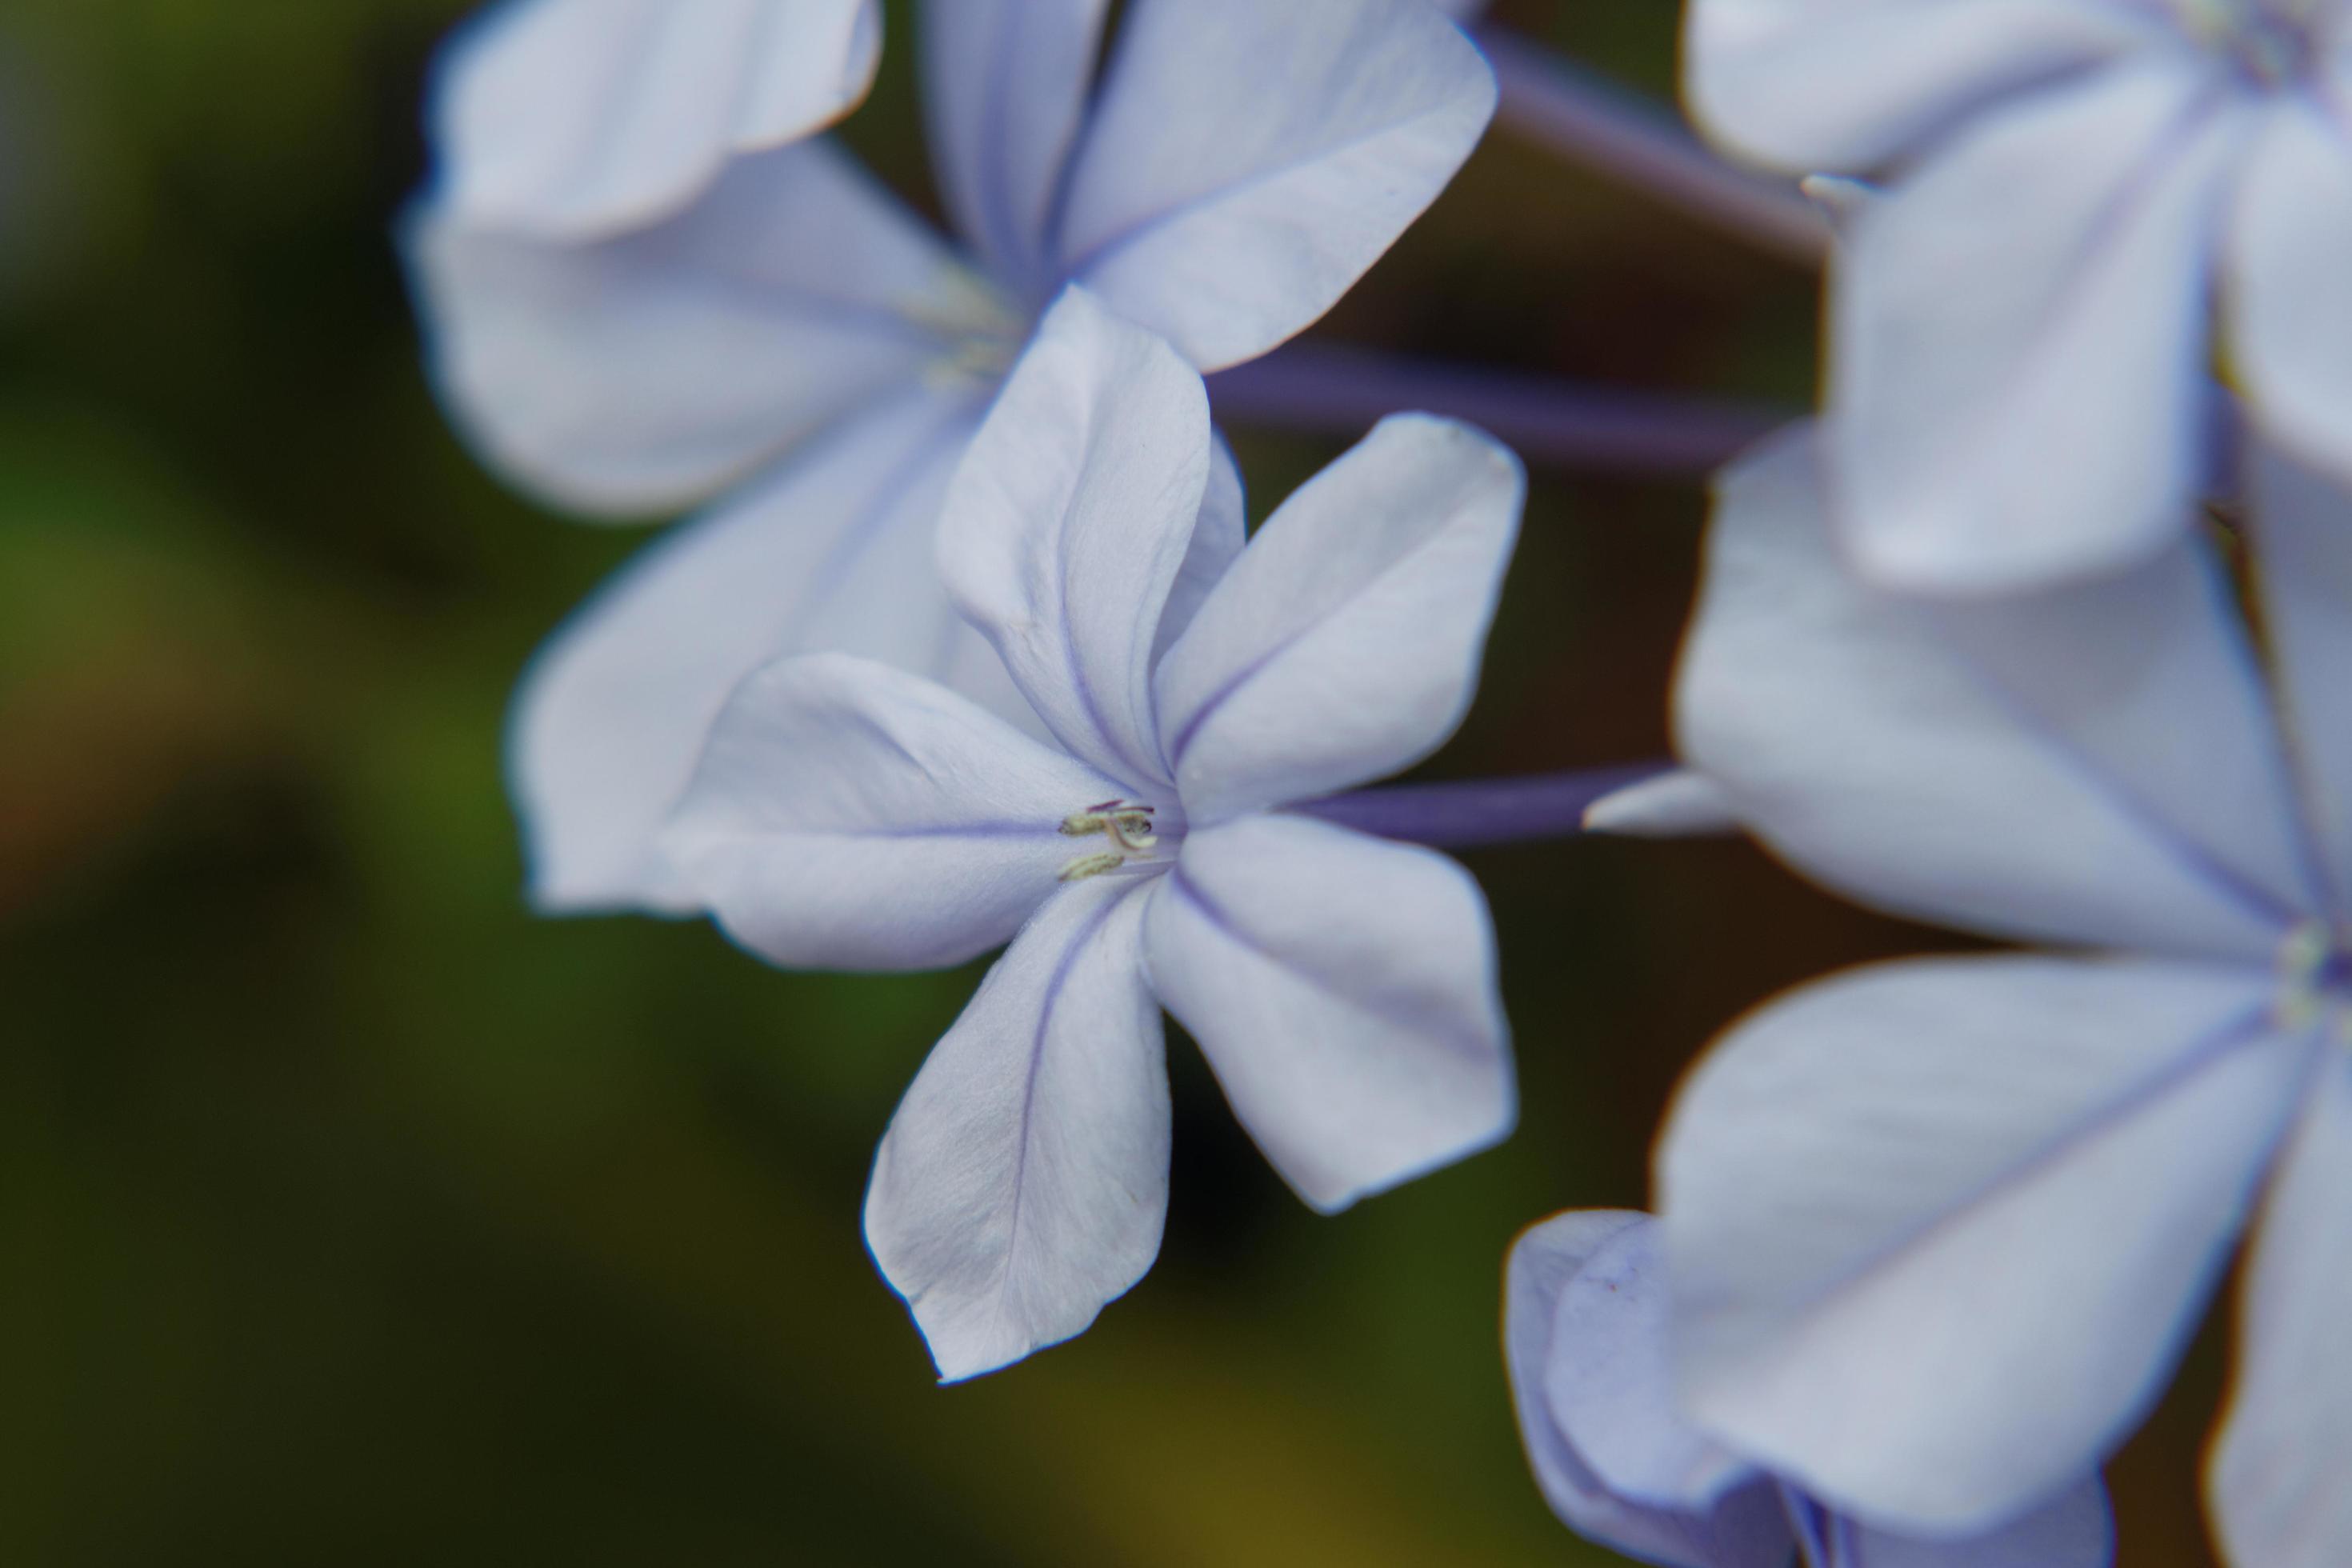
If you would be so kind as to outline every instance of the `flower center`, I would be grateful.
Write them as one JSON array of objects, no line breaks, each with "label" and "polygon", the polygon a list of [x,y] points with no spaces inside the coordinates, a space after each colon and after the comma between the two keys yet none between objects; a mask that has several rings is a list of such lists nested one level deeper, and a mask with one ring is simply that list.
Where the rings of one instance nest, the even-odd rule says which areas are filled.
[{"label": "flower center", "polygon": [[2187,28],[2206,48],[2227,58],[2245,79],[2264,89],[2276,89],[2290,84],[2306,73],[2316,52],[2315,34],[2318,0],[2178,0]]},{"label": "flower center", "polygon": [[2276,963],[2280,988],[2274,1012],[2279,1027],[2295,1032],[2328,1023],[2347,1043],[2352,1045],[2352,949],[2325,924],[2315,921],[2297,926],[2281,943]]},{"label": "flower center", "polygon": [[1076,857],[1062,868],[1058,878],[1066,882],[1130,868],[1159,868],[1167,861],[1152,853],[1161,844],[1155,821],[1157,807],[1115,799],[1087,806],[1066,816],[1058,831],[1076,839],[1101,836],[1109,847]]},{"label": "flower center", "polygon": [[926,380],[936,388],[957,389],[992,386],[1010,372],[1026,341],[1032,322],[989,278],[960,265],[943,273],[924,295],[898,305],[897,313],[911,324],[944,339],[944,350],[925,370]]}]

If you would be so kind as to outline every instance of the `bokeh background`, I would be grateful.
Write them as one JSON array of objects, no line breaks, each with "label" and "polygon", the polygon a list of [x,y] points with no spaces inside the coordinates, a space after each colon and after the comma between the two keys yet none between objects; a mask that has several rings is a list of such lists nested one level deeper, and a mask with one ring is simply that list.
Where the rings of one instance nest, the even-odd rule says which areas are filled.
[{"label": "bokeh background", "polygon": [[[502,710],[517,668],[570,606],[647,536],[554,519],[501,489],[451,437],[427,392],[388,227],[423,171],[420,86],[456,0],[4,0],[0,31],[0,1560],[12,1563],[1509,1564],[1601,1563],[1544,1510],[1520,1460],[1496,1345],[1499,1267],[1516,1230],[1562,1206],[1641,1204],[1648,1142],[1679,1071],[1725,1022],[1785,985],[1843,963],[1948,942],[1839,906],[1741,846],[1571,842],[1467,857],[1493,898],[1522,1063],[1524,1123],[1508,1146],[1328,1221],[1312,1216],[1264,1166],[1179,1038],[1174,1197],[1162,1262],[1084,1339],[980,1384],[944,1390],[859,1242],[859,1199],[874,1140],[973,975],[849,979],[766,971],[696,923],[530,918],[499,771]],[[1448,195],[1316,335],[1590,380],[1805,404],[1813,371],[1815,279],[1496,132]],[[1477,712],[1433,773],[1518,772],[1654,756],[1704,511],[1701,485],[1539,470]],[[2128,1568],[2207,1564],[2193,1470],[2224,1358],[2210,1328],[2168,1407],[2116,1466]],[[1523,0],[1502,19],[1661,99],[1672,91],[1675,7],[1666,0]],[[882,85],[845,133],[909,199],[929,209],[904,7],[894,5]],[[1344,445],[1234,429],[1258,514]]]}]

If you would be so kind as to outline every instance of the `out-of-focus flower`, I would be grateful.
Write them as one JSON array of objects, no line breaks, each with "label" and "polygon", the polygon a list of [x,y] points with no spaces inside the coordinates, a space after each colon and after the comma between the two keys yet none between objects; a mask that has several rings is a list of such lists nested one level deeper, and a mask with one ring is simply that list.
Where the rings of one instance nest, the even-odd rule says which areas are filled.
[{"label": "out-of-focus flower", "polygon": [[733,156],[785,145],[824,128],[863,101],[878,66],[883,24],[877,0],[508,0],[473,22],[444,56],[445,70],[432,99],[432,128],[444,185],[436,197],[458,220],[519,235],[571,241],[607,236],[667,217],[709,188]]},{"label": "out-of-focus flower", "polygon": [[423,207],[410,234],[439,384],[462,426],[497,467],[561,503],[636,513],[729,494],[719,508],[653,548],[573,619],[541,655],[518,700],[509,761],[541,907],[691,909],[692,897],[652,847],[720,702],[741,676],[781,653],[831,649],[873,657],[949,682],[1013,715],[1021,704],[931,578],[932,531],[945,481],[1040,310],[1072,279],[1171,340],[1201,369],[1260,354],[1320,315],[1443,188],[1477,140],[1495,104],[1491,72],[1457,28],[1423,0],[1136,0],[1096,90],[1093,71],[1107,0],[942,0],[924,11],[924,81],[936,165],[964,248],[943,243],[824,141],[730,161],[701,196],[663,224],[591,245],[555,244],[472,222],[445,200]]},{"label": "out-of-focus flower", "polygon": [[1788,169],[1889,174],[1884,195],[1853,219],[1834,289],[1828,448],[1842,531],[1879,581],[1925,590],[2005,590],[2147,560],[2176,537],[2203,475],[2213,299],[2219,294],[2224,353],[2265,430],[2309,460],[2352,477],[2352,3],[2318,0],[1692,0],[1686,50],[1688,96],[1702,121],[1728,145]]},{"label": "out-of-focus flower", "polygon": [[2265,650],[2258,655],[2226,563],[2195,537],[2117,576],[2008,601],[1907,601],[1864,585],[1832,546],[1816,435],[1801,431],[1762,451],[1727,478],[1677,700],[1680,744],[1765,841],[1805,873],[1882,909],[1993,934],[2106,951],[2104,956],[2009,955],[1919,961],[1866,969],[1804,989],[1744,1021],[1693,1075],[1661,1142],[1660,1179],[1683,1403],[1701,1426],[1840,1507],[1964,1531],[2054,1493],[2113,1447],[2152,1404],[2258,1198],[2264,1216],[2248,1273],[2236,1390],[2210,1477],[2221,1534],[2238,1563],[2284,1568],[2352,1563],[2352,1363],[2340,1343],[2352,1289],[2352,498],[2274,450],[2252,455],[2250,532]]},{"label": "out-of-focus flower", "polygon": [[1505,1350],[1522,1437],[1538,1485],[1559,1516],[1580,1535],[1668,1568],[2102,1568],[2114,1557],[2112,1522],[2103,1487],[2093,1478],[2000,1528],[1955,1539],[1926,1539],[1837,1512],[1707,1438],[1680,1415],[1674,1393],[1669,1339],[1670,1302],[1655,1221],[1636,1212],[1584,1211],[1561,1214],[1530,1229],[1513,1246],[1507,1271]]},{"label": "out-of-focus flower", "polygon": [[1072,289],[1050,314],[971,445],[940,523],[941,570],[957,601],[997,651],[1052,739],[1036,741],[945,688],[880,663],[827,653],[763,668],[730,697],[669,833],[674,860],[731,936],[777,963],[888,970],[956,963],[1013,941],[915,1081],[881,1146],[866,1211],[869,1245],[950,1378],[984,1373],[1079,1331],[1150,1267],[1164,1215],[1169,1132],[1160,1005],[1197,1037],[1243,1123],[1303,1199],[1328,1211],[1491,1143],[1509,1129],[1515,1106],[1489,920],[1475,882],[1449,858],[1281,810],[1404,768],[1443,743],[1468,707],[1525,485],[1511,454],[1472,429],[1420,416],[1395,416],[1287,500],[1244,548],[1239,494],[1214,465],[1204,385],[1171,347]]}]

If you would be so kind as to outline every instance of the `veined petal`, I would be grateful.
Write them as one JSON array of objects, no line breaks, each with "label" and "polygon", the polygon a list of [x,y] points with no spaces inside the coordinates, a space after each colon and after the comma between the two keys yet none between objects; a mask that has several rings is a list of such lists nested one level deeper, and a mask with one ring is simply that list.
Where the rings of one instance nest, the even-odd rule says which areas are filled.
[{"label": "veined petal", "polygon": [[2105,1487],[2095,1476],[2075,1485],[2056,1500],[1992,1531],[1952,1540],[1927,1540],[1883,1531],[1843,1518],[1833,1522],[1845,1554],[1834,1560],[1843,1568],[2109,1568],[2115,1559],[2115,1524]]},{"label": "veined petal", "polygon": [[1146,915],[1146,950],[1154,984],[1164,1004],[1198,1040],[1238,1117],[1279,1173],[1311,1205],[1328,1213],[1496,1143],[1510,1131],[1517,1102],[1488,913],[1475,883],[1456,864],[1428,849],[1390,843],[1305,818],[1267,816],[1192,831]]},{"label": "veined petal", "polygon": [[2230,1562],[2265,1568],[2330,1568],[2352,1560],[2352,1366],[2343,1344],[2352,1294],[2352,1228],[2346,1225],[2346,1195],[2352,1193],[2352,1058],[2333,1042],[2316,1066],[2303,1113],[2265,1205],[2245,1278],[2235,1388],[2208,1478],[2211,1509]]},{"label": "veined petal", "polygon": [[1097,290],[1120,311],[1162,333],[1204,371],[1255,357],[1307,326],[1332,305],[1441,192],[1475,146],[1495,110],[1496,84],[1484,58],[1442,12],[1421,0],[1135,0],[1119,36],[1096,111],[1077,155],[1056,250],[1061,274]]},{"label": "veined petal", "polygon": [[1095,69],[1108,0],[926,0],[921,12],[923,82],[929,138],[945,200],[961,232],[1005,280],[1033,290],[1046,280],[1046,224],[1076,135]]},{"label": "veined petal", "polygon": [[1685,97],[1706,131],[1727,146],[1792,173],[1874,171],[1976,110],[2021,89],[2035,88],[2132,49],[2183,42],[2158,8],[2097,0],[1695,0],[1687,13],[1684,54]]},{"label": "veined petal", "polygon": [[593,245],[534,241],[467,224],[450,207],[428,205],[413,215],[405,239],[437,388],[463,433],[502,472],[568,508],[632,515],[698,500],[748,474],[826,425],[912,384],[998,307],[923,226],[835,147],[814,142],[739,161],[691,207],[659,226]]},{"label": "veined petal", "polygon": [[1679,1411],[1668,1341],[1671,1304],[1657,1226],[1647,1216],[1602,1242],[1562,1289],[1555,1308],[1552,1356],[1545,1384],[1554,1419],[1602,1483],[1622,1496],[1660,1507],[1702,1510],[1759,1474],[1755,1468],[1691,1426]]},{"label": "veined petal", "polygon": [[1142,891],[1131,879],[1099,879],[1066,888],[1045,904],[989,974],[957,1024],[934,1049],[894,1117],[876,1160],[864,1215],[868,1245],[892,1287],[908,1301],[944,1379],[959,1380],[994,1370],[1085,1331],[1104,1305],[1137,1283],[1157,1256],[1165,1215],[1170,1152],[1170,1110],[1160,1011],[1144,979],[1138,943]]},{"label": "veined petal", "polygon": [[2160,963],[2007,957],[1913,962],[1855,972],[1807,988],[1750,1016],[1708,1056],[1682,1091],[1661,1142],[1658,1177],[1675,1303],[1675,1343],[1685,1405],[1698,1425],[1840,1510],[1939,1536],[1997,1526],[2088,1474],[2153,1404],[2226,1258],[2301,1086],[2307,1046],[2273,1032],[2266,971]]},{"label": "veined petal", "polygon": [[1610,1210],[1561,1213],[1524,1233],[1511,1249],[1506,1277],[1505,1350],[1511,1387],[1523,1442],[1540,1489],[1558,1516],[1578,1532],[1606,1546],[1675,1568],[1785,1568],[1795,1547],[1776,1491],[1761,1476],[1728,1492],[1704,1511],[1654,1507],[1630,1500],[1609,1489],[1568,1438],[1554,1415],[1546,1384],[1557,1361],[1580,1350],[1557,1331],[1560,1298],[1596,1251],[1628,1230],[1650,1226],[1647,1215]]},{"label": "veined petal", "polygon": [[2352,666],[2352,491],[2266,444],[2256,442],[2249,454],[2250,515],[2261,601],[2274,658],[2275,677],[2298,758],[2311,828],[2325,844],[2337,910],[2352,914],[2352,682],[2346,678]]},{"label": "veined petal", "polygon": [[2207,298],[2225,186],[2245,121],[2196,62],[2168,58],[2101,72],[2076,87],[2041,95],[1958,137],[1859,214],[1843,246],[1833,299],[1829,406],[1840,523],[1867,570],[1888,584],[1930,591],[2000,592],[2105,570],[2154,554],[2192,521],[2210,392],[2205,372]]},{"label": "veined petal", "polygon": [[1070,289],[1050,311],[978,433],[951,489],[940,530],[940,571],[964,614],[987,636],[1044,721],[1072,752],[1132,789],[1168,781],[1152,710],[1151,653],[1171,593],[1183,571],[1209,487],[1212,439],[1202,381],[1159,338],[1112,315],[1082,289]]},{"label": "veined petal", "polygon": [[1326,795],[1402,770],[1437,749],[1460,724],[1475,692],[1483,649],[1518,527],[1525,473],[1507,448],[1469,426],[1420,414],[1386,418],[1367,438],[1293,494],[1266,521],[1161,662],[1156,682],[1160,730],[1190,817],[1199,823]]},{"label": "veined petal", "polygon": [[1153,669],[1190,624],[1211,592],[1238,560],[1247,542],[1245,491],[1240,470],[1223,437],[1213,432],[1212,458],[1207,488],[1184,560],[1171,588],[1160,617],[1150,658]]},{"label": "veined petal", "polygon": [[648,547],[568,620],[534,659],[515,697],[509,734],[509,777],[528,844],[532,900],[544,911],[578,912],[634,907],[681,913],[696,908],[691,893],[656,851],[657,834],[689,778],[709,727],[731,689],[753,669],[788,652],[838,651],[870,657],[942,679],[1007,716],[1025,708],[982,643],[957,616],[929,567],[936,517],[947,479],[979,412],[967,399],[913,393],[826,435],[771,478],[705,518],[681,525]]},{"label": "veined petal", "polygon": [[1810,436],[1799,429],[1761,449],[1722,479],[1699,605],[1677,676],[1676,723],[1680,753],[1726,790],[1739,818],[1809,875],[1883,909],[2000,934],[2189,953],[2234,954],[2266,963],[2282,936],[2311,910],[2294,851],[2294,812],[2260,685],[2224,584],[2190,545],[2110,581],[2008,601],[1927,605],[1865,587],[1832,548]]},{"label": "veined petal", "polygon": [[662,843],[673,865],[730,936],[771,962],[806,968],[911,969],[959,963],[1006,941],[1050,895],[1074,851],[1059,826],[1071,807],[1117,793],[1103,777],[933,682],[871,661],[835,654],[780,660],[748,678],[726,702]]},{"label": "veined petal", "polygon": [[730,156],[780,145],[824,128],[864,100],[878,64],[883,22],[877,0],[511,0],[456,36],[444,57],[430,113],[446,198],[467,222],[541,238],[578,240],[654,221],[677,210],[713,182]]},{"label": "veined petal", "polygon": [[2231,347],[2262,426],[2311,461],[2352,480],[2352,267],[2346,264],[2352,252],[2352,51],[2348,51],[2333,85],[2286,97],[2270,113],[2248,160],[2231,233],[2231,276],[2225,295]]}]

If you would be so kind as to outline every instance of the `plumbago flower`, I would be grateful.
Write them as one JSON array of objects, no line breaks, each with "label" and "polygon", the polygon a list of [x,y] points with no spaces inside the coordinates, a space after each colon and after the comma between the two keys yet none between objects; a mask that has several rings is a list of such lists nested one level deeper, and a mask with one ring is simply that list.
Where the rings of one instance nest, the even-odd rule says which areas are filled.
[{"label": "plumbago flower", "polygon": [[1482,897],[1465,871],[1427,848],[1370,837],[1291,808],[1407,766],[1441,744],[1465,712],[1516,527],[1524,479],[1509,453],[1470,428],[1424,416],[1395,416],[1291,498],[1244,548],[1239,498],[1217,475],[1202,382],[1169,347],[1075,289],[1053,310],[971,445],[941,522],[940,565],[951,593],[1006,665],[1051,739],[1041,742],[945,688],[877,662],[834,654],[789,658],[757,672],[730,700],[669,832],[674,860],[734,939],[780,964],[892,970],[952,964],[1013,941],[911,1087],[879,1150],[866,1211],[868,1243],[950,1379],[989,1371],[1077,1332],[1150,1267],[1162,1230],[1170,1131],[1159,1007],[1192,1031],[1257,1143],[1306,1201],[1327,1212],[1499,1140],[1515,1114],[1492,937]]},{"label": "plumbago flower", "polygon": [[433,96],[432,133],[442,158],[445,184],[435,199],[465,222],[542,239],[580,240],[608,235],[668,216],[712,184],[730,157],[792,143],[854,110],[870,89],[879,59],[883,21],[877,0],[509,0],[472,22],[445,55],[443,76]]},{"label": "plumbago flower", "polygon": [[1879,581],[1916,589],[2003,590],[2146,559],[2168,546],[2194,506],[2210,411],[2211,300],[2219,295],[2222,350],[2264,428],[2310,461],[2352,474],[2352,2],[2324,0],[1692,0],[1685,47],[1688,97],[1703,122],[1732,147],[1790,170],[1887,174],[1887,192],[1853,222],[1833,289],[1828,458],[1848,542]]},{"label": "plumbago flower", "polygon": [[[663,221],[589,245],[475,221],[465,203],[437,195],[414,216],[408,242],[441,391],[465,430],[496,467],[563,505],[627,514],[726,498],[635,561],[553,639],[528,676],[514,708],[509,771],[527,831],[534,899],[548,910],[696,907],[655,843],[722,700],[746,673],[782,653],[832,649],[873,657],[947,682],[1025,721],[1026,709],[931,578],[932,530],[947,480],[1039,312],[1066,281],[1078,280],[1209,370],[1256,356],[1319,317],[1443,188],[1479,137],[1495,104],[1492,73],[1461,32],[1426,0],[1135,0],[1097,89],[1093,68],[1108,0],[939,0],[923,10],[923,83],[936,163],[960,244],[935,236],[827,142],[729,159],[707,187]],[[480,135],[455,145],[446,191],[477,184],[462,165],[497,152]],[[630,122],[668,111],[650,97]]]},{"label": "plumbago flower", "polygon": [[2249,454],[2251,586],[2264,635],[2258,653],[2222,552],[2197,536],[2114,578],[2005,601],[1906,601],[1863,584],[1827,538],[1818,436],[1784,437],[1727,478],[1678,693],[1679,743],[1769,845],[1819,880],[1893,912],[2095,952],[1934,959],[1868,968],[1802,990],[1745,1020],[1691,1077],[1662,1137],[1659,1173],[1683,1403],[1701,1426],[1843,1509],[1962,1531],[2053,1494],[2118,1442],[2154,1400],[2255,1205],[2263,1218],[2246,1275],[2236,1387],[2208,1479],[2221,1535],[2236,1562],[2272,1568],[2352,1563],[2352,1361],[2342,1345],[2352,1274],[2352,497],[2273,449]]},{"label": "plumbago flower", "polygon": [[1538,1485],[1560,1519],[1588,1539],[1671,1568],[2104,1568],[2113,1556],[2112,1520],[2096,1478],[2080,1481],[2050,1504],[1990,1531],[1941,1541],[1875,1527],[1832,1510],[1693,1429],[1678,1411],[1672,1385],[1668,1297],[1655,1221],[1636,1212],[1585,1211],[1559,1215],[1524,1234],[1512,1248],[1507,1272],[1505,1349],[1522,1436]]}]

